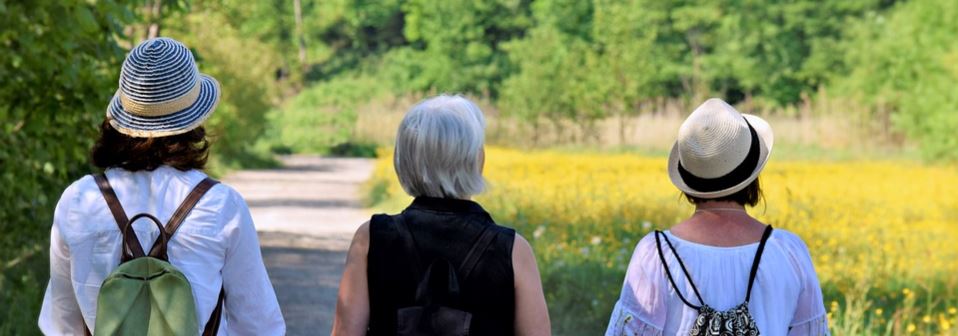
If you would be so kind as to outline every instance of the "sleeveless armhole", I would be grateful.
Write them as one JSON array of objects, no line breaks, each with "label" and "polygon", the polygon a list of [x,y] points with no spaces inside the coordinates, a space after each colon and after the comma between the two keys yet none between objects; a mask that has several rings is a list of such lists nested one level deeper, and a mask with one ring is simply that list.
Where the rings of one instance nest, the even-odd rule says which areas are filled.
[{"label": "sleeveless armhole", "polygon": [[785,249],[788,256],[795,267],[800,278],[801,288],[788,335],[798,336],[813,335],[831,335],[828,328],[827,313],[824,306],[821,288],[807,247],[800,237],[788,231],[789,233],[780,235],[782,245]]},{"label": "sleeveless armhole", "polygon": [[619,300],[615,304],[605,336],[640,335],[662,336],[666,320],[668,305],[667,296],[668,284],[659,261],[653,233],[649,233],[637,244],[628,268]]}]

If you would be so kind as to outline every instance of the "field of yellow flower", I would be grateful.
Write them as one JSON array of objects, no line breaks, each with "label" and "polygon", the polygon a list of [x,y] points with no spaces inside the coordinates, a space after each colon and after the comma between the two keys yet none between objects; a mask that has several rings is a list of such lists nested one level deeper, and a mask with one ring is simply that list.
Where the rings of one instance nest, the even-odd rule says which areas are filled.
[{"label": "field of yellow flower", "polygon": [[[958,184],[958,169],[953,166],[929,166],[907,161],[867,161],[811,162],[777,160],[773,157],[761,178],[765,200],[749,212],[761,220],[799,235],[809,245],[823,288],[834,335],[958,335]],[[602,154],[550,151],[527,152],[492,148],[487,153],[485,174],[490,182],[490,190],[477,198],[501,225],[511,226],[530,240],[537,255],[556,333],[562,335],[601,335],[618,294],[631,252],[638,240],[651,230],[666,228],[690,215],[693,209],[667,179],[665,158],[626,154]],[[398,185],[389,155],[384,154],[368,187],[369,202],[379,211],[396,212],[410,201]]]}]

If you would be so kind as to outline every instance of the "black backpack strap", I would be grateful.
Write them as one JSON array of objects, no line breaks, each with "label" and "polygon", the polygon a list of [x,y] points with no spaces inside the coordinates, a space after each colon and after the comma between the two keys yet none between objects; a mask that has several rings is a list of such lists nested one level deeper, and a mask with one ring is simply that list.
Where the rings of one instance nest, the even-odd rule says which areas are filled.
[{"label": "black backpack strap", "polygon": [[751,292],[763,252],[765,245],[771,234],[773,229],[771,225],[767,225],[760,242],[755,255],[749,276],[749,280],[747,292],[745,302],[749,302]]},{"label": "black backpack strap", "polygon": [[[405,221],[402,214],[392,216],[395,222],[396,228],[407,250],[411,252],[413,255],[412,261],[415,274],[421,274],[425,271],[422,265],[423,262],[416,243],[415,239]],[[375,215],[372,220],[383,220],[390,216],[384,215]]]},{"label": "black backpack strap", "polygon": [[[114,218],[121,233],[123,233],[126,225],[130,222],[115,192],[105,174],[102,173],[93,175],[97,185],[101,192]],[[130,231],[129,235],[123,234],[124,239],[121,257],[121,263],[140,257],[145,256],[144,251],[134,231]]]},{"label": "black backpack strap", "polygon": [[460,279],[467,279],[475,268],[482,256],[484,251],[486,251],[495,237],[497,232],[491,225],[487,225],[483,229],[479,236],[470,249],[459,268],[458,272],[461,276]]},{"label": "black backpack strap", "polygon": [[[456,300],[460,291],[459,282],[468,278],[481,259],[483,252],[487,250],[495,238],[497,231],[491,226],[485,226],[479,236],[473,244],[457,271],[453,272],[453,266],[447,261],[442,259],[433,261],[427,268],[423,269],[423,261],[419,253],[415,238],[404,219],[403,214],[391,217],[395,220],[397,230],[403,242],[412,255],[412,261],[415,274],[422,274],[422,279],[417,287],[416,300],[419,304],[430,305],[434,299],[429,295],[430,286],[434,286],[438,283],[443,284],[449,295],[445,299]],[[389,217],[385,215],[374,215],[372,221],[383,221]]]},{"label": "black backpack strap", "polygon": [[698,311],[702,307],[690,303],[681,293],[673,278],[666,262],[664,254],[661,246],[660,235],[662,236],[673,253],[687,279],[700,303],[703,305],[705,304],[690,275],[681,259],[678,255],[670,241],[666,235],[662,231],[656,230],[654,234],[655,236],[658,253],[668,279],[670,283],[675,290],[679,298],[688,306]]}]

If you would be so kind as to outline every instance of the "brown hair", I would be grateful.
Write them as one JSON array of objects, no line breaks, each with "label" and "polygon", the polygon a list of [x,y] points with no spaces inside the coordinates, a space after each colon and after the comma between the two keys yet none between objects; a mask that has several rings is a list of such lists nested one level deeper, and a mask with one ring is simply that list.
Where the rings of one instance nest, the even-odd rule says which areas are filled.
[{"label": "brown hair", "polygon": [[133,137],[122,134],[112,127],[107,120],[101,124],[99,137],[93,147],[91,152],[92,164],[102,169],[113,168],[120,168],[130,171],[152,171],[160,166],[165,165],[184,171],[192,169],[204,170],[208,159],[210,144],[207,138],[205,129],[201,126],[182,134],[164,137],[146,138]]},{"label": "brown hair", "polygon": [[719,198],[709,199],[699,198],[688,194],[684,194],[685,198],[694,205],[696,205],[710,201],[731,201],[739,204],[743,206],[750,206],[754,207],[764,196],[758,179],[756,178],[753,182],[743,189],[733,194]]}]

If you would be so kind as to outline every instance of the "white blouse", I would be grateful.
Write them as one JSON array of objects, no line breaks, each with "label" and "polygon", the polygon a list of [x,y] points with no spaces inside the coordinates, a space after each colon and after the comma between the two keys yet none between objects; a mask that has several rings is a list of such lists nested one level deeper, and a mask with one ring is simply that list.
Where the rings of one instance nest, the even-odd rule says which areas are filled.
[{"label": "white blouse", "polygon": [[[759,330],[762,335],[829,335],[825,309],[819,283],[807,247],[796,234],[776,228],[767,242],[757,273],[748,308]],[[605,336],[640,335],[687,335],[698,312],[684,304],[667,278],[657,250],[654,232],[645,236],[637,245],[629,265],[620,297],[615,306]],[[758,243],[732,247],[719,247],[704,245],[684,240],[664,231],[688,270],[705,303],[719,311],[731,309],[745,301],[749,274]],[[684,297],[692,304],[701,305],[674,255],[663,240],[661,244],[669,270]]]},{"label": "white blouse", "polygon": [[[263,262],[256,232],[246,203],[236,191],[223,184],[217,184],[201,199],[169,243],[169,261],[184,274],[191,284],[196,303],[199,326],[198,334],[202,332],[216,304],[221,286],[225,287],[226,296],[223,318],[217,335],[285,335],[285,323]],[[95,324],[97,297],[101,283],[120,263],[121,234],[107,204],[92,177],[87,176],[75,182],[64,191],[55,211],[50,250],[50,276],[39,319],[39,327],[45,335],[83,335],[84,323],[92,329]],[[141,213],[150,213],[165,223],[190,192],[206,175],[196,170],[184,172],[165,166],[150,172],[132,172],[110,168],[106,173],[128,217]],[[145,220],[136,222],[134,229],[144,249],[149,249],[159,232],[153,223]]]}]

